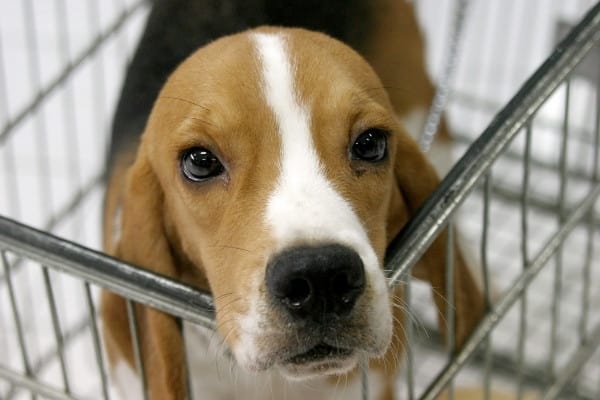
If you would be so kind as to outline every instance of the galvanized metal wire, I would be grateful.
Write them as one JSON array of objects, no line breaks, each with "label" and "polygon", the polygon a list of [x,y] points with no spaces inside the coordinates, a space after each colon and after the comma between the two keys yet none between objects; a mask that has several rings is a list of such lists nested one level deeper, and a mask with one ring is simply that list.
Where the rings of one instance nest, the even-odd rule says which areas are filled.
[{"label": "galvanized metal wire", "polygon": [[[594,210],[600,191],[598,151],[600,147],[600,113],[596,110],[593,136],[590,140],[595,149],[590,170],[570,168],[572,141],[579,128],[569,125],[572,106],[572,73],[579,62],[600,40],[600,3],[597,3],[501,112],[455,166],[432,196],[389,248],[385,267],[391,285],[401,284],[404,294],[406,341],[405,380],[408,399],[436,399],[443,391],[452,399],[455,378],[471,360],[480,357],[484,366],[483,388],[484,398],[490,398],[498,359],[491,335],[517,302],[518,315],[516,357],[513,361],[517,398],[523,398],[531,386],[543,387],[542,398],[595,398],[579,394],[573,380],[600,346],[600,324],[594,325],[591,282],[598,217]],[[210,329],[214,329],[214,310],[210,294],[128,264],[45,232],[57,226],[101,184],[101,175],[93,176],[85,182],[75,171],[71,178],[79,188],[62,206],[41,202],[46,218],[41,231],[0,216],[0,295],[6,290],[22,371],[0,364],[0,383],[9,382],[8,398],[16,397],[19,388],[24,388],[33,398],[78,399],[70,374],[65,349],[74,333],[84,329],[90,332],[95,361],[100,398],[109,399],[110,395],[98,329],[93,287],[102,287],[128,298],[128,310],[136,363],[142,379],[142,393],[147,398],[143,359],[141,355],[135,309],[136,302],[149,306]],[[419,360],[414,348],[420,340],[413,319],[413,286],[410,276],[411,268],[443,228],[448,230],[447,264],[448,332],[445,366],[421,394],[417,394],[417,368]],[[487,315],[460,351],[454,348],[453,267],[454,244],[459,239],[452,228],[458,224],[453,218],[463,201],[475,190],[482,190],[480,265]],[[522,162],[521,188],[517,195],[504,193],[505,198],[512,196],[519,213],[520,254],[516,254],[522,270],[511,286],[494,304],[491,273],[492,263],[488,258],[491,238],[493,198],[502,191],[495,184],[492,167],[500,156]],[[57,89],[66,85],[73,73],[113,35],[144,2],[138,2],[124,10],[108,28],[94,27],[96,39],[72,61],[68,63],[69,42],[62,43],[64,69],[49,83],[44,84],[35,69],[37,54],[32,54],[34,68],[31,76],[37,94],[23,108],[9,116],[0,115],[5,123],[0,131],[0,145],[9,150],[3,164],[8,171],[16,169],[10,148],[18,127],[29,119],[39,119],[38,127],[42,136],[47,127],[40,108]],[[560,151],[556,162],[544,165],[558,173],[557,200],[540,199],[531,191],[532,171],[546,163],[532,157],[532,142],[538,126],[545,124],[539,110],[561,85],[564,93]],[[53,350],[34,360],[29,350],[22,309],[13,277],[32,266],[30,260],[40,265],[50,316]],[[578,301],[581,311],[576,328],[579,345],[566,362],[559,359],[561,343],[560,327],[564,317],[560,305],[568,289],[562,278],[567,268],[562,250],[569,235],[583,225],[586,233],[584,265],[581,270],[582,289]],[[553,300],[547,317],[550,322],[547,371],[542,371],[537,381],[532,377],[527,358],[527,337],[532,328],[528,318],[533,303],[528,295],[531,284],[548,266],[554,260]],[[74,327],[63,326],[53,278],[56,273],[66,274],[83,282],[86,307],[84,319]],[[555,216],[556,228],[537,251],[531,240],[533,230],[529,218],[533,210],[542,209]],[[568,184],[574,177],[590,183],[585,196],[574,202],[568,195]],[[61,382],[47,383],[38,374],[52,357],[56,358]],[[363,400],[369,397],[368,360],[363,357],[360,362]],[[518,136],[524,137],[522,152],[515,152],[508,146]],[[2,78],[3,54],[0,47],[0,105],[5,94]],[[21,214],[19,197],[16,193],[9,202],[17,215]],[[66,99],[64,119],[71,119],[73,106]],[[44,197],[53,198],[56,188],[46,188]],[[600,83],[595,90],[596,104],[600,104]],[[37,45],[32,38],[29,49],[34,53]],[[94,74],[104,76],[102,64]],[[92,10],[90,24],[97,23]],[[31,15],[33,2],[26,4]],[[75,136],[75,128],[67,128]]]}]

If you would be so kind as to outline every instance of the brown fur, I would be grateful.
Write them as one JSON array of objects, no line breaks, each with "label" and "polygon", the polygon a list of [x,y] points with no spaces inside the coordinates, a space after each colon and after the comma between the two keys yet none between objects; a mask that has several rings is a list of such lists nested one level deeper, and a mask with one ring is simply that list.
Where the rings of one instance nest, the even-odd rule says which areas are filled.
[{"label": "brown fur", "polygon": [[[265,158],[265,152],[280,145],[273,117],[266,109],[260,95],[260,73],[246,36],[238,35],[209,44],[189,58],[169,80],[158,98],[132,165],[122,162],[115,169],[109,185],[105,223],[105,248],[119,258],[211,291],[215,294],[219,331],[229,344],[237,342],[236,331],[227,315],[245,310],[245,302],[233,302],[228,293],[245,293],[244,269],[265,264],[272,241],[261,222],[262,209],[275,182],[278,159],[272,150]],[[318,105],[312,120],[315,145],[326,164],[326,173],[337,189],[352,205],[366,228],[371,242],[381,261],[389,242],[437,185],[438,177],[416,144],[396,121],[395,114],[403,115],[415,107],[426,107],[434,92],[424,68],[422,40],[411,11],[407,14],[404,2],[388,1],[388,10],[381,10],[379,29],[373,37],[367,55],[382,79],[383,85],[357,54],[325,36],[298,30],[290,31],[292,54],[305,55],[312,67],[298,77],[301,97]],[[175,319],[150,308],[138,307],[142,347],[152,399],[182,399],[185,395],[182,337]],[[372,125],[391,131],[389,163],[374,171],[351,171],[343,158],[350,137]],[[179,152],[193,145],[209,145],[236,176],[235,183],[220,178],[195,188],[181,179],[177,163]],[[457,346],[465,341],[484,311],[481,295],[457,248],[454,281]],[[101,300],[106,345],[112,364],[122,357],[134,365],[124,300],[105,291]],[[441,316],[445,311],[445,234],[441,234],[420,262],[420,275],[431,283]],[[393,342],[386,356],[373,365],[386,371],[387,383],[384,399],[393,399],[392,384],[403,344],[401,324],[396,322]],[[123,216],[121,238],[116,244],[111,237],[115,213],[120,204]],[[402,309],[395,307],[395,321],[403,321]],[[360,179],[362,190],[355,190]],[[315,91],[307,88],[327,88]]]}]

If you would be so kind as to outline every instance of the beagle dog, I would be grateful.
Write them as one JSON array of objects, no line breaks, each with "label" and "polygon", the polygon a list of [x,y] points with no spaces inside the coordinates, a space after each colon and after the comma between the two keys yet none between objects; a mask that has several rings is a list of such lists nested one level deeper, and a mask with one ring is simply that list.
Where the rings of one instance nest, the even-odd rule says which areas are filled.
[{"label": "beagle dog", "polygon": [[[411,4],[403,0],[295,1],[247,0],[205,1],[155,0],[143,38],[128,70],[114,124],[104,218],[104,248],[112,255],[210,292],[215,300],[217,332],[208,332],[153,309],[137,306],[141,344],[150,399],[186,399],[188,374],[195,399],[356,399],[361,388],[355,372],[360,357],[370,357],[371,399],[394,399],[394,381],[402,358],[404,313],[401,287],[389,290],[382,268],[387,245],[438,184],[436,172],[410,135],[419,128],[434,91],[425,69],[422,39]],[[124,399],[137,398],[128,392],[136,375],[125,301],[115,294],[104,292],[101,306],[105,345],[116,381],[124,380]],[[454,294],[456,346],[463,343],[484,313],[483,297],[459,249],[454,250]],[[445,234],[441,234],[414,269],[415,276],[430,282],[444,332],[446,307]],[[442,125],[441,140],[448,138]]]}]

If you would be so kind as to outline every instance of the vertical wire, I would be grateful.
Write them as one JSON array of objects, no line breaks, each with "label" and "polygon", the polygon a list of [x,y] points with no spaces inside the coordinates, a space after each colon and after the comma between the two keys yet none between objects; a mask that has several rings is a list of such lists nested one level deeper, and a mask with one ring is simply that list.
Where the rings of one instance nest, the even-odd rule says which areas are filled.
[{"label": "vertical wire", "polygon": [[[485,307],[486,313],[490,311],[492,306],[489,282],[489,272],[488,255],[487,251],[488,247],[488,234],[490,210],[491,180],[491,173],[489,172],[485,175],[484,182],[484,196],[483,221],[481,247],[481,260],[484,296]],[[484,380],[484,399],[489,400],[491,393],[491,376],[492,358],[491,335],[487,335],[484,344],[485,357]]]},{"label": "vertical wire", "polygon": [[[35,132],[36,146],[38,157],[36,161],[38,183],[40,192],[38,206],[41,213],[41,220],[51,214],[54,207],[53,192],[51,183],[52,169],[50,161],[48,133],[44,107],[42,105],[32,118],[33,118]],[[22,5],[23,11],[23,25],[25,29],[25,37],[27,45],[29,66],[29,78],[34,92],[34,96],[39,96],[42,91],[42,85],[41,64],[39,54],[39,47],[36,29],[35,28],[35,16],[33,0],[25,0]],[[38,319],[31,319],[31,336],[39,340],[39,330]],[[26,276],[28,277],[28,284],[33,288],[31,276],[28,271]],[[39,348],[39,341],[32,342]],[[32,315],[35,313],[29,305]]]},{"label": "vertical wire", "polygon": [[[101,138],[105,137],[106,130],[106,126],[105,122],[107,114],[106,112],[105,71],[102,51],[98,51],[94,64],[93,73],[94,95],[92,99],[97,120],[93,127],[98,127],[98,134],[93,136],[98,139],[97,148],[103,150],[102,154],[105,154],[106,144],[106,140]],[[94,0],[88,0],[88,9],[92,11],[88,15],[91,28],[92,26],[94,36],[101,35],[100,16],[99,5],[101,2]]]},{"label": "vertical wire", "polygon": [[[19,187],[17,177],[18,175],[15,160],[14,150],[12,140],[9,139],[4,142],[3,153],[4,151],[3,176],[5,184],[5,188],[3,196],[7,199],[8,209],[4,211],[0,210],[0,213],[6,213],[14,218],[20,218],[21,214],[19,194]],[[4,121],[8,120],[9,116],[9,98],[7,92],[7,77],[5,68],[2,31],[0,29],[0,103],[3,107],[0,107],[0,117]],[[6,358],[11,360],[12,351],[8,345],[8,339],[7,335],[2,335],[3,339],[2,343]],[[0,276],[0,285],[7,281],[7,276]],[[10,393],[16,387],[11,383],[6,393]],[[4,321],[4,315],[0,307],[0,321]],[[10,268],[7,263],[4,268]],[[7,259],[1,261],[8,263]]]},{"label": "vertical wire", "polygon": [[[454,246],[453,223],[454,222],[450,221],[447,228],[446,257],[445,263],[446,273],[446,284],[447,306],[446,314],[447,332],[447,350],[450,361],[454,357],[455,347],[455,304],[454,281]],[[454,400],[454,379],[447,385],[448,395],[448,400]]]},{"label": "vertical wire", "polygon": [[[479,64],[473,73],[470,81],[472,82],[472,92],[477,98],[482,100],[482,103],[486,101],[494,101],[497,100],[490,95],[496,91],[490,89],[489,82],[493,81],[492,75],[494,64],[494,58],[496,46],[494,39],[498,37],[497,31],[500,20],[494,15],[498,15],[500,7],[497,2],[491,2],[487,11],[483,13],[486,20],[485,29],[479,36],[481,40],[481,48],[478,58]],[[496,112],[496,107],[487,107],[484,109],[479,109],[476,115],[475,130],[478,132],[483,129],[488,122],[492,114]],[[502,21],[504,27],[508,21]],[[482,116],[483,113],[487,114]]]},{"label": "vertical wire", "polygon": [[361,377],[361,400],[369,400],[369,392],[370,391],[369,384],[369,379],[368,375],[369,367],[369,360],[368,355],[364,354],[360,356],[359,366]]},{"label": "vertical wire", "polygon": [[[549,371],[552,378],[556,375],[556,353],[558,345],[558,327],[560,316],[560,306],[559,302],[562,296],[562,267],[563,243],[558,246],[555,258],[555,262],[552,309],[552,317],[550,349]],[[562,132],[562,140],[559,159],[560,187],[558,197],[558,222],[560,227],[564,223],[565,205],[566,175],[569,119],[570,93],[570,79],[565,80],[565,99],[564,114]]]},{"label": "vertical wire", "polygon": [[[21,214],[19,196],[19,188],[17,178],[16,165],[14,155],[14,151],[11,140],[7,140],[4,145],[4,149],[6,157],[4,157],[4,171],[3,173],[6,184],[6,189],[3,195],[8,198],[9,209],[8,213],[15,218],[19,218]],[[0,117],[4,120],[8,119],[9,97],[7,93],[7,79],[4,61],[4,56],[2,36],[0,36],[0,104],[4,105],[5,109],[0,108]]]},{"label": "vertical wire", "polygon": [[139,338],[139,334],[137,314],[133,302],[128,299],[126,301],[129,327],[133,348],[136,367],[139,376],[144,400],[148,400],[147,381]]},{"label": "vertical wire", "polygon": [[97,321],[97,314],[93,300],[89,283],[85,282],[84,284],[86,300],[91,326],[92,336],[96,361],[101,382],[103,399],[107,400],[109,399],[108,386],[104,360]]},{"label": "vertical wire", "polygon": [[[16,298],[15,290],[13,284],[11,270],[6,255],[5,251],[0,250],[0,260],[2,264],[7,284],[10,302],[15,326],[17,333],[18,341],[20,349],[23,366],[26,376],[31,378],[33,375],[26,344],[23,328]],[[31,398],[36,399],[35,395],[31,392]]]},{"label": "vertical wire", "polygon": [[[81,178],[80,151],[79,136],[75,125],[76,117],[76,107],[74,101],[74,93],[71,79],[67,79],[64,84],[64,93],[62,94],[63,110],[63,118],[65,122],[66,135],[68,139],[66,142],[68,147],[69,168],[70,178],[73,184],[75,195],[81,192]],[[61,63],[67,66],[70,62],[70,53],[71,53],[69,37],[70,37],[67,21],[59,21],[59,18],[65,18],[68,14],[65,4],[65,0],[58,0],[55,2],[57,11],[55,15],[59,28]],[[82,221],[76,215],[72,220],[72,233],[74,239],[81,240],[80,235],[82,228]]]},{"label": "vertical wire", "polygon": [[414,334],[414,327],[412,321],[412,305],[411,301],[412,291],[410,275],[406,274],[404,278],[404,291],[403,289],[404,304],[399,306],[405,306],[406,310],[404,314],[404,328],[406,335],[405,341],[406,355],[406,361],[407,363],[406,370],[407,388],[408,400],[415,400],[414,375],[414,361],[413,346],[414,342],[413,338]]},{"label": "vertical wire", "polygon": [[64,354],[64,343],[59,319],[53,290],[48,269],[48,268],[42,265],[43,278],[49,307],[51,316],[52,324],[60,367],[63,381],[64,390],[66,394],[70,394],[71,392],[68,376]]},{"label": "vertical wire", "polygon": [[[131,56],[129,49],[129,43],[127,33],[127,29],[125,28],[118,34],[119,52],[121,53],[121,57],[124,61],[124,65],[129,65]],[[120,10],[119,11],[118,14],[122,14],[127,10],[127,6],[123,0],[113,0],[113,5]]]},{"label": "vertical wire", "polygon": [[[50,165],[48,147],[48,135],[44,110],[43,106],[35,115],[34,120],[38,141],[37,146],[40,156],[37,164],[39,176],[42,178],[40,186],[41,194],[39,198],[40,204],[40,209],[45,211],[45,215],[49,215],[53,207],[53,194],[49,179],[52,170]],[[29,68],[29,76],[36,96],[40,94],[42,90],[39,54],[39,48],[34,25],[35,18],[32,0],[24,0],[24,25],[26,29],[26,37],[30,63]]]},{"label": "vertical wire", "polygon": [[185,326],[185,321],[178,317],[177,321],[181,331],[183,351],[184,363],[186,367],[186,381],[187,391],[188,397],[187,395],[187,400],[194,400],[194,395],[193,384],[192,384],[190,371],[191,371],[190,361],[188,356],[187,343],[187,336]]},{"label": "vertical wire", "polygon": [[[525,147],[524,151],[523,172],[520,204],[521,212],[521,252],[522,270],[525,271],[529,265],[528,240],[529,227],[528,224],[528,213],[529,201],[528,197],[530,177],[531,144],[532,132],[532,122],[530,119],[526,125]],[[527,333],[527,325],[528,291],[524,290],[521,297],[520,306],[519,337],[518,343],[517,368],[517,399],[521,400],[524,394],[523,387],[523,367],[524,361],[525,341]]]},{"label": "vertical wire", "polygon": [[[591,272],[591,267],[594,251],[595,209],[592,207],[588,215],[587,222],[587,235],[586,256],[583,271],[583,287],[581,301],[581,307],[582,311],[579,323],[580,339],[581,344],[587,341],[587,335],[589,319]],[[596,97],[595,102],[596,104],[593,152],[593,156],[590,191],[600,183],[598,172],[600,141],[600,72],[596,84]]]}]

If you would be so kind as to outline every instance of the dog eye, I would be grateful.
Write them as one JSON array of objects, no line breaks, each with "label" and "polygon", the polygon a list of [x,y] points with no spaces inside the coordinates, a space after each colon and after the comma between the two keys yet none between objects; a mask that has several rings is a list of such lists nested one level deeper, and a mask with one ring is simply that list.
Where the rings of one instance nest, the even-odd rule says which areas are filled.
[{"label": "dog eye", "polygon": [[387,136],[385,131],[379,129],[371,128],[362,133],[355,141],[352,146],[351,152],[354,159],[372,162],[380,161],[385,158],[387,151]]},{"label": "dog eye", "polygon": [[186,150],[181,159],[181,168],[185,177],[192,181],[199,182],[219,175],[224,172],[224,167],[218,158],[211,152],[205,148],[200,147],[196,147]]}]

